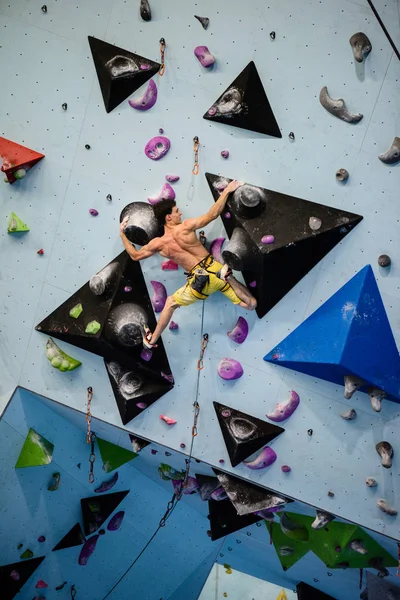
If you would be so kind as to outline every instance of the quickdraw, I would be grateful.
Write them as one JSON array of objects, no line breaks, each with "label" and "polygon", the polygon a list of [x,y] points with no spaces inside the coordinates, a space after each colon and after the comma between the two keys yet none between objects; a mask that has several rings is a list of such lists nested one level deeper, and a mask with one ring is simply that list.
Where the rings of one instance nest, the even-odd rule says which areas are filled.
[{"label": "quickdraw", "polygon": [[96,435],[93,431],[90,436],[91,450],[91,452],[89,456],[89,462],[90,466],[88,479],[89,483],[93,483],[94,481],[94,463],[96,459],[94,448],[94,443],[96,439]]},{"label": "quickdraw", "polygon": [[160,52],[161,56],[160,61],[161,65],[159,71],[159,76],[163,76],[165,72],[165,63],[164,61],[166,44],[165,39],[162,37],[159,42],[160,44]]},{"label": "quickdraw", "polygon": [[194,165],[192,171],[193,175],[198,175],[199,171],[198,153],[199,151],[200,144],[199,140],[197,136],[196,135],[193,139],[194,145]]},{"label": "quickdraw", "polygon": [[207,347],[209,339],[209,337],[207,333],[206,332],[203,336],[201,349],[200,353],[200,357],[197,364],[197,368],[200,372],[204,367],[203,359],[205,351]]},{"label": "quickdraw", "polygon": [[89,456],[89,462],[90,466],[88,478],[89,483],[94,483],[94,463],[96,458],[95,453],[94,447],[94,443],[96,439],[96,434],[91,431],[91,424],[92,420],[91,409],[91,404],[93,393],[92,387],[87,387],[87,411],[86,415],[87,429],[86,443],[91,445],[91,452]]},{"label": "quickdraw", "polygon": [[91,439],[91,423],[92,419],[91,410],[91,402],[93,394],[93,392],[92,387],[88,387],[87,390],[87,411],[86,415],[87,429],[86,443],[90,443]]}]

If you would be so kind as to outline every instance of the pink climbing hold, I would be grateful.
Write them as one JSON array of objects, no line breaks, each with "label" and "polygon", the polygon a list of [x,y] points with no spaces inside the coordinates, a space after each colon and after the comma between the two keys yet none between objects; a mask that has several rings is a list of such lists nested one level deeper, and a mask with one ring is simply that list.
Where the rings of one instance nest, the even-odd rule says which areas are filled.
[{"label": "pink climbing hold", "polygon": [[275,241],[275,237],[272,235],[267,235],[262,237],[261,242],[266,245],[273,244]]},{"label": "pink climbing hold", "polygon": [[249,287],[254,288],[257,286],[257,282],[255,281],[253,281],[249,283]]},{"label": "pink climbing hold", "polygon": [[169,417],[164,415],[160,415],[160,419],[162,420],[169,425],[173,425],[177,423],[177,421]]},{"label": "pink climbing hold", "polygon": [[169,330],[173,331],[177,331],[179,329],[179,325],[176,322],[172,321],[171,321],[169,326]]},{"label": "pink climbing hold", "polygon": [[167,292],[165,286],[160,282],[155,281],[151,281],[154,291],[154,293],[151,299],[154,311],[158,313],[162,311],[165,305],[167,298]]},{"label": "pink climbing hold", "polygon": [[172,260],[171,261],[170,259],[163,262],[162,263],[161,267],[163,271],[173,270],[177,270],[179,269],[179,265]]},{"label": "pink climbing hold", "polygon": [[229,151],[227,150],[222,150],[221,152],[221,156],[225,159],[227,159],[229,156]]},{"label": "pink climbing hold", "polygon": [[99,213],[98,212],[96,209],[91,208],[90,210],[89,208],[89,213],[93,216],[98,216]]},{"label": "pink climbing hold", "polygon": [[48,583],[47,585],[43,580],[39,580],[35,587],[38,589],[44,589],[48,587]]}]

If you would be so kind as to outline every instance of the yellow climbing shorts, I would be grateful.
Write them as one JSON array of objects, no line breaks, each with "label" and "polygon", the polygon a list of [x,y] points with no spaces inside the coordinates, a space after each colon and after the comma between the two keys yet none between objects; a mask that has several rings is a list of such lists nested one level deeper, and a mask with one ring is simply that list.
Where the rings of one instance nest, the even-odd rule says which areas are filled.
[{"label": "yellow climbing shorts", "polygon": [[[229,283],[225,282],[217,277],[216,273],[221,269],[223,265],[217,261],[209,254],[205,259],[193,267],[187,276],[187,283],[176,291],[173,295],[174,300],[181,306],[187,306],[199,300],[205,300],[210,295],[218,291],[222,292],[232,303],[239,304],[241,301]],[[195,276],[196,269],[203,269],[207,273],[209,280],[201,292],[194,290],[191,286],[192,281]]]}]

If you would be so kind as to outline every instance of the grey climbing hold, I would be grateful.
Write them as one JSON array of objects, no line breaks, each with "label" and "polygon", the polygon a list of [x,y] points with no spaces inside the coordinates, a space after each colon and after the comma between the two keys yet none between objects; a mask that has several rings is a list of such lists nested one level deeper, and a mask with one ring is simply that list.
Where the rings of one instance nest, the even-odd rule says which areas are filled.
[{"label": "grey climbing hold", "polygon": [[336,99],[331,98],[328,93],[327,87],[325,85],[320,92],[319,99],[322,106],[331,114],[346,122],[351,123],[358,123],[363,117],[362,113],[355,114],[348,111],[342,98]]},{"label": "grey climbing hold", "polygon": [[210,20],[210,19],[206,17],[203,17],[195,15],[194,16],[201,24],[203,28],[204,29],[206,30],[209,24]]},{"label": "grey climbing hold", "polygon": [[390,443],[386,441],[380,441],[376,446],[376,450],[381,458],[381,463],[383,467],[387,468],[391,468],[392,465],[393,449]]},{"label": "grey climbing hold", "polygon": [[342,169],[337,170],[335,175],[337,180],[341,182],[346,182],[348,179],[349,178],[349,174],[347,170],[343,168],[340,168]]},{"label": "grey climbing hold", "polygon": [[340,413],[340,416],[345,420],[353,420],[356,418],[357,414],[355,409],[352,408],[347,411],[348,412]]},{"label": "grey climbing hold", "polygon": [[368,477],[365,482],[368,487],[377,487],[378,485],[377,481],[373,478],[372,477]]},{"label": "grey climbing hold", "polygon": [[382,390],[378,388],[369,388],[368,392],[371,402],[372,407],[374,411],[379,412],[381,411],[381,406],[382,400],[386,397],[386,393]]},{"label": "grey climbing hold", "polygon": [[379,256],[378,261],[379,266],[386,268],[386,267],[390,266],[391,262],[391,260],[389,256],[385,254],[383,254]]},{"label": "grey climbing hold", "polygon": [[344,385],[345,387],[344,396],[346,399],[350,399],[356,391],[362,387],[366,382],[360,378],[356,376],[350,375],[344,375]]},{"label": "grey climbing hold", "polygon": [[150,6],[148,0],[141,0],[140,3],[140,15],[143,20],[147,22],[151,20],[151,11]]},{"label": "grey climbing hold", "polygon": [[384,512],[389,515],[394,516],[398,514],[398,513],[397,509],[389,505],[387,501],[383,499],[379,499],[377,502],[377,506]]},{"label": "grey climbing hold", "polygon": [[359,32],[350,36],[349,42],[352,48],[354,57],[356,61],[360,63],[365,59],[372,50],[372,45],[368,37],[363,32]]},{"label": "grey climbing hold", "polygon": [[400,137],[395,137],[391,146],[386,152],[378,156],[381,161],[386,164],[395,164],[400,161]]},{"label": "grey climbing hold", "polygon": [[316,510],[316,517],[311,526],[314,530],[318,530],[323,528],[330,522],[336,518],[331,514],[320,510]]}]

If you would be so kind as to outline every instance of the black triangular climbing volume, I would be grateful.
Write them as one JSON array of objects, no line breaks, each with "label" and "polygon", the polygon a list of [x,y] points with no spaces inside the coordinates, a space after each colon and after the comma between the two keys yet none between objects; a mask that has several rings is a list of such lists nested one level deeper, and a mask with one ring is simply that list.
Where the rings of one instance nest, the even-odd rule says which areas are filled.
[{"label": "black triangular climbing volume", "polygon": [[279,138],[283,137],[281,133],[263,86],[254,62],[252,60],[203,116],[206,120],[214,121],[257,132]]},{"label": "black triangular climbing volume", "polygon": [[[272,308],[323,258],[364,218],[360,215],[319,204],[246,183],[235,191],[230,197],[227,204],[228,217],[221,215],[227,233],[230,239],[223,247],[222,254],[225,262],[234,269],[241,271],[246,282],[257,301],[256,313],[260,319]],[[215,174],[205,173],[212,194],[215,201],[219,198],[221,190],[232,180]]]},{"label": "black triangular climbing volume", "polygon": [[235,508],[229,499],[228,499],[218,501],[214,500],[209,500],[209,515],[211,535],[211,540],[214,541],[243,528],[251,525],[261,520],[263,518],[253,514],[247,514],[243,516],[239,516]]},{"label": "black triangular climbing volume", "polygon": [[55,551],[72,547],[84,544],[86,539],[82,531],[81,525],[77,522],[72,528],[60,541],[52,550]]},{"label": "black triangular climbing volume", "polygon": [[195,477],[199,485],[199,492],[200,496],[203,501],[207,501],[211,500],[211,494],[221,486],[217,478],[206,475],[200,474],[195,474]]},{"label": "black triangular climbing volume", "polygon": [[[173,379],[162,340],[158,341],[158,347],[148,362],[142,358],[142,340],[144,323],[154,332],[156,321],[139,262],[132,261],[124,251],[112,261],[39,324],[35,329],[100,356],[104,358],[122,421],[125,425],[173,387]],[[87,333],[87,325],[95,320],[101,327],[96,333]],[[78,304],[83,311],[74,312]],[[71,316],[78,314],[77,318]]]},{"label": "black triangular climbing volume", "polygon": [[334,597],[330,596],[323,592],[301,581],[296,587],[297,595],[298,600],[336,600]]},{"label": "black triangular climbing volume", "polygon": [[107,114],[110,112],[158,72],[161,65],[158,63],[142,57],[136,54],[88,35],[90,46],[99,82]]},{"label": "black triangular climbing volume", "polygon": [[237,410],[220,404],[214,401],[214,406],[230,459],[232,466],[235,467],[255,452],[259,450],[285,431],[282,427],[267,422]]},{"label": "black triangular climbing volume", "polygon": [[129,492],[129,490],[119,492],[115,492],[110,494],[85,498],[81,500],[81,505],[84,528],[85,535],[90,535],[99,529]]},{"label": "black triangular climbing volume", "polygon": [[44,559],[44,555],[43,557],[38,557],[6,565],[0,566],[0,584],[1,600],[12,600],[18,593]]}]

